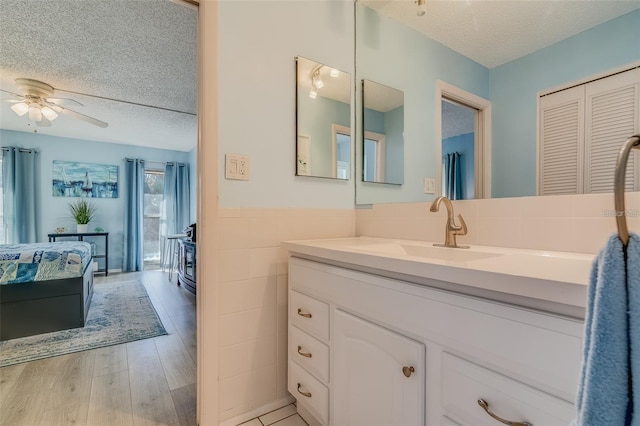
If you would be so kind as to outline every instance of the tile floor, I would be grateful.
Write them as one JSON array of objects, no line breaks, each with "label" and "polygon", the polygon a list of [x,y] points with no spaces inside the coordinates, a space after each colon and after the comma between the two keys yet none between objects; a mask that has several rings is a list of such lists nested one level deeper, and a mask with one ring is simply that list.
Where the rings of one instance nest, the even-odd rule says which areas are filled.
[{"label": "tile floor", "polygon": [[289,405],[256,418],[242,424],[239,426],[307,426],[307,423],[298,415],[294,404]]}]

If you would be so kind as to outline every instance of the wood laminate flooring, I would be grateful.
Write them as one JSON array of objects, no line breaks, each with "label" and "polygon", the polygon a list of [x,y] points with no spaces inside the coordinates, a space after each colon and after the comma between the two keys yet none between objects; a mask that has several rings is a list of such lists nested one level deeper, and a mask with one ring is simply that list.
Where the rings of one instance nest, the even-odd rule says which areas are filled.
[{"label": "wood laminate flooring", "polygon": [[143,283],[168,335],[0,368],[0,425],[24,426],[88,425],[92,426],[133,425],[165,425],[188,426],[196,425],[196,316],[195,297],[177,285],[175,275],[172,283],[168,279],[168,273],[159,271],[145,271],[134,273],[112,274],[108,277],[95,276],[96,282],[110,282],[130,280],[139,280]]}]

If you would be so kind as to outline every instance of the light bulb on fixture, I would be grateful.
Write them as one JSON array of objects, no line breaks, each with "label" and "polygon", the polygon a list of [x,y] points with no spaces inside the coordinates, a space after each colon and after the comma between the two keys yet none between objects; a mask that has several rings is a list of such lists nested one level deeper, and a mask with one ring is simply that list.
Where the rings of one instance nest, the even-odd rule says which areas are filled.
[{"label": "light bulb on fixture", "polygon": [[37,105],[29,105],[28,110],[28,116],[29,120],[36,122],[40,122],[42,119],[42,112],[39,106]]},{"label": "light bulb on fixture", "polygon": [[29,108],[29,106],[24,102],[20,102],[11,106],[11,108],[18,116],[22,116],[28,112]]},{"label": "light bulb on fixture", "polygon": [[320,76],[319,70],[318,70],[313,74],[312,81],[313,85],[318,89],[321,89],[324,85],[324,84]]},{"label": "light bulb on fixture", "polygon": [[51,108],[47,106],[45,106],[41,108],[42,115],[47,119],[51,121],[55,120],[58,116],[58,114]]},{"label": "light bulb on fixture", "polygon": [[334,78],[335,78],[339,77],[340,73],[340,71],[332,68],[330,71],[330,76]]},{"label": "light bulb on fixture", "polygon": [[415,0],[415,4],[416,3],[418,7],[417,14],[419,16],[424,16],[426,13],[426,0]]},{"label": "light bulb on fixture", "polygon": [[309,97],[312,99],[316,99],[317,97],[317,90],[315,86],[313,86],[309,94]]}]

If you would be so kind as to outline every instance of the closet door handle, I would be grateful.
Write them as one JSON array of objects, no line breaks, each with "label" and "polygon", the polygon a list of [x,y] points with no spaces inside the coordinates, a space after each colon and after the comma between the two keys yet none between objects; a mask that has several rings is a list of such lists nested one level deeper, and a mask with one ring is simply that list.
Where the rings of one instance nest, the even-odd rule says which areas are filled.
[{"label": "closet door handle", "polygon": [[299,393],[304,396],[311,399],[312,395],[310,392],[305,392],[300,390],[302,385],[299,383],[297,383],[297,389],[298,393]]},{"label": "closet door handle", "polygon": [[298,354],[302,356],[307,358],[311,358],[312,356],[312,354],[311,353],[301,352],[302,348],[301,346],[297,346],[297,350]]},{"label": "closet door handle", "polygon": [[534,426],[528,422],[513,422],[502,418],[493,413],[489,408],[489,404],[485,400],[481,398],[477,400],[478,405],[484,409],[486,413],[499,422],[511,426]]},{"label": "closet door handle", "polygon": [[298,308],[297,310],[297,314],[300,316],[307,318],[312,318],[312,314],[310,313],[303,313],[302,309]]}]

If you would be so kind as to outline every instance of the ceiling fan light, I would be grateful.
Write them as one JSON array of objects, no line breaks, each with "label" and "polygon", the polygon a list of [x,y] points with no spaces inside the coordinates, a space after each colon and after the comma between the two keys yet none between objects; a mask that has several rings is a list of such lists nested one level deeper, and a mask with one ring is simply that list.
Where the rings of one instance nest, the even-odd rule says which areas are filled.
[{"label": "ceiling fan light", "polygon": [[51,108],[47,106],[46,106],[41,109],[42,114],[47,120],[51,121],[55,120],[58,116],[58,114]]},{"label": "ceiling fan light", "polygon": [[29,108],[29,107],[26,103],[22,102],[15,104],[11,106],[11,108],[18,116],[22,116],[28,112]]},{"label": "ceiling fan light", "polygon": [[30,105],[28,108],[28,116],[29,120],[36,122],[38,122],[42,120],[42,112],[39,106],[34,105]]},{"label": "ceiling fan light", "polygon": [[332,68],[330,71],[330,76],[334,78],[335,78],[339,77],[340,73],[340,71],[336,69]]}]

